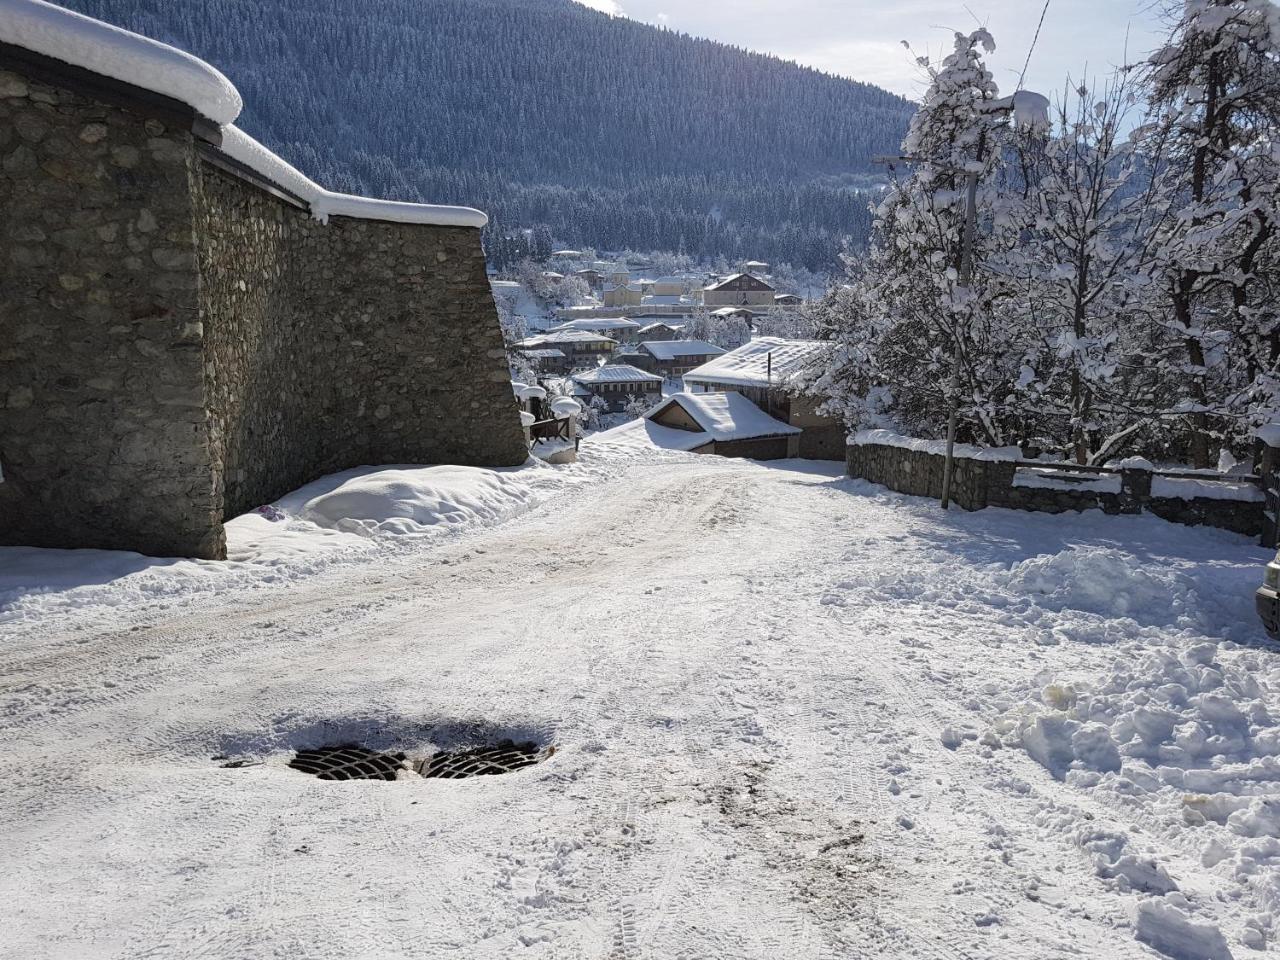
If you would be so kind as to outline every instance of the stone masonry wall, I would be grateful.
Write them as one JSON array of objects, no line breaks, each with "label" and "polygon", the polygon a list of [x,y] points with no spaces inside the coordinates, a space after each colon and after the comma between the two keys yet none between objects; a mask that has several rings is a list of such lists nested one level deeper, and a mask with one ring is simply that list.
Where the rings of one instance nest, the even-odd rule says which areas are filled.
[{"label": "stone masonry wall", "polygon": [[[967,511],[996,506],[1037,512],[1060,513],[1096,508],[1112,514],[1151,513],[1169,521],[1190,525],[1207,525],[1252,536],[1263,535],[1265,525],[1264,506],[1262,502],[1206,498],[1174,498],[1151,496],[1151,472],[1147,470],[1120,470],[1121,488],[1120,493],[1035,487],[1018,487],[1013,484],[1017,466],[1014,462],[957,458],[954,462],[952,500]],[[848,475],[863,478],[898,492],[936,499],[941,497],[945,456],[883,444],[849,444],[847,451]]]},{"label": "stone masonry wall", "polygon": [[330,471],[366,464],[413,463],[519,464],[527,456],[477,230],[336,218],[326,226],[301,209],[204,159],[188,118],[158,120],[142,106],[116,105],[11,71],[0,72],[0,544],[130,549],[153,555],[225,556],[222,521]]},{"label": "stone masonry wall", "polygon": [[201,384],[203,366],[190,188],[196,162],[190,133],[15,73],[0,71],[0,426],[0,543],[68,547],[127,547],[157,554],[219,555],[222,548],[221,511],[208,467],[208,439]]},{"label": "stone masonry wall", "polygon": [[527,455],[477,230],[335,218],[328,224],[209,164],[202,164],[195,193],[196,229],[214,466],[229,517],[253,508],[326,473],[361,464],[440,462],[508,466],[522,463]]}]

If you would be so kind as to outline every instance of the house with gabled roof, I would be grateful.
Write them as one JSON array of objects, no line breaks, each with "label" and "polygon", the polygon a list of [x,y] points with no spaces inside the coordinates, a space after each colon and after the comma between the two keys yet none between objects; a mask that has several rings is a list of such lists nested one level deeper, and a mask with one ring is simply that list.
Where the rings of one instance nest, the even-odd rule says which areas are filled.
[{"label": "house with gabled roof", "polygon": [[644,416],[650,422],[675,433],[667,434],[664,445],[699,453],[767,460],[799,456],[802,429],[770,416],[740,394],[730,391],[718,393],[678,393],[670,396]]},{"label": "house with gabled roof", "polygon": [[692,370],[725,353],[725,349],[706,341],[677,339],[671,340],[642,341],[638,348],[652,360],[644,365],[667,378],[679,377]]},{"label": "house with gabled roof", "polygon": [[612,338],[592,331],[570,329],[549,332],[524,339],[512,345],[513,350],[518,351],[552,349],[561,351],[566,358],[568,369],[597,365],[601,359],[611,356],[618,342]]},{"label": "house with gabled roof", "polygon": [[592,396],[602,398],[609,412],[620,412],[633,397],[641,397],[655,401],[661,397],[663,378],[628,364],[614,363],[576,374],[572,378],[575,384],[589,392]]},{"label": "house with gabled roof", "polygon": [[771,284],[752,274],[740,273],[722,279],[717,282],[703,288],[703,302],[708,308],[730,306],[763,307],[773,307],[776,290]]},{"label": "house with gabled roof", "polygon": [[602,334],[621,342],[630,342],[635,340],[641,327],[640,322],[622,317],[585,317],[567,321],[551,328],[550,332],[557,332],[567,330],[582,330]]},{"label": "house with gabled roof", "polygon": [[817,412],[822,400],[802,392],[794,384],[797,375],[822,361],[831,346],[828,342],[759,337],[684,374],[683,379],[686,390],[695,394],[732,391],[741,394],[769,415],[802,430],[799,455],[805,458],[839,460],[844,458],[846,430],[840,420]]}]

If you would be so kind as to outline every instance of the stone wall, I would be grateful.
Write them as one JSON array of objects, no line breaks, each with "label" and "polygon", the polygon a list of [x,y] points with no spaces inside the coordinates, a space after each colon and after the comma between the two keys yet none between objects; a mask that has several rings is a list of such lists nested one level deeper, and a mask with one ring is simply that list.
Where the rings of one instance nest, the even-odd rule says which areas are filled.
[{"label": "stone wall", "polygon": [[[1263,502],[1198,497],[1189,499],[1152,496],[1152,471],[1144,469],[1126,469],[1107,475],[1119,478],[1118,492],[1096,490],[1014,486],[1014,479],[1019,465],[1015,462],[957,457],[953,463],[951,500],[963,509],[976,510],[991,506],[1039,512],[1058,513],[1097,509],[1113,514],[1133,514],[1148,512],[1167,520],[1188,525],[1207,525],[1252,536],[1264,535],[1266,521]],[[898,492],[940,500],[945,460],[944,455],[885,444],[850,444],[847,449],[848,475],[865,479]]]},{"label": "stone wall", "polygon": [[527,456],[476,229],[337,219],[321,225],[302,207],[214,164],[217,151],[194,134],[201,124],[187,107],[140,91],[137,104],[117,89],[103,97],[76,78],[64,84],[0,60],[0,439],[0,544],[131,549],[154,555],[225,556],[222,521],[333,470],[365,464],[443,462],[513,466]]},{"label": "stone wall", "polygon": [[201,384],[204,364],[193,234],[192,190],[196,162],[191,133],[12,72],[0,71],[0,433],[0,543],[66,547],[128,547],[156,554],[219,555],[222,548],[221,513],[209,467],[209,447]]},{"label": "stone wall", "polygon": [[227,516],[243,512],[321,475],[359,464],[440,462],[508,466],[522,463],[527,455],[477,230],[334,218],[327,224],[208,163],[201,164],[194,193],[201,310],[206,349],[211,441]]}]

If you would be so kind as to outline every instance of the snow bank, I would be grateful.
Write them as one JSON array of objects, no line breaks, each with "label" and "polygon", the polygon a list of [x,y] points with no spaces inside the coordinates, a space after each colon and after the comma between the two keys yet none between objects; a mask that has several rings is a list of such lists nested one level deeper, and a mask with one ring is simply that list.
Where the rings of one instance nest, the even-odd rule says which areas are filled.
[{"label": "snow bank", "polygon": [[359,562],[388,549],[408,548],[427,538],[491,523],[525,512],[539,492],[558,489],[568,478],[551,467],[532,461],[523,468],[499,470],[452,466],[362,467],[328,476],[225,524],[229,558],[224,562],[147,557],[127,551],[0,548],[0,621],[37,618],[51,611],[96,606],[124,606],[218,590],[241,589],[313,575],[333,565]]},{"label": "snow bank", "polygon": [[366,536],[383,533],[416,534],[433,527],[494,520],[530,503],[531,490],[514,476],[480,468],[456,466],[434,466],[347,472],[336,486],[330,477],[290,495],[295,501],[313,490],[322,491],[306,500],[297,516],[318,526]]},{"label": "snow bank", "polygon": [[1200,599],[1193,579],[1186,574],[1156,562],[1145,563],[1130,553],[1114,548],[1091,546],[1067,549],[1053,554],[1043,554],[1015,563],[1007,573],[995,576],[1003,590],[1032,597],[1040,608],[1055,610],[1079,610],[1110,618],[1128,617],[1147,623],[1164,625],[1178,622],[1180,617],[1198,612]]},{"label": "snow bank", "polygon": [[215,123],[232,124],[243,108],[242,97],[226,76],[204,61],[178,49],[40,0],[0,0],[0,42],[8,43],[182,101]]},{"label": "snow bank", "polygon": [[[1155,895],[1136,904],[1135,936],[1170,957],[1207,960],[1231,956],[1213,903],[1232,902],[1235,919],[1243,919],[1250,902],[1257,912],[1241,935],[1247,946],[1261,946],[1280,911],[1280,661],[1271,652],[1227,643],[1161,647],[1123,656],[1095,681],[1049,684],[1000,718],[993,732],[1007,744],[1019,746],[1056,777],[1123,813],[1123,822],[1145,825],[1145,830],[1108,830],[1092,822],[1046,816],[1042,825],[1069,833],[1078,845],[1094,857],[1097,875],[1120,891]],[[1176,871],[1150,857],[1145,833],[1187,850],[1226,890],[1210,898],[1179,888]]]},{"label": "snow bank", "polygon": [[337,216],[414,224],[483,228],[489,219],[483,212],[471,208],[410,203],[367,198],[331,192],[318,185],[280,157],[235,126],[223,126],[223,152],[306,202],[317,221],[327,222],[330,216]]}]

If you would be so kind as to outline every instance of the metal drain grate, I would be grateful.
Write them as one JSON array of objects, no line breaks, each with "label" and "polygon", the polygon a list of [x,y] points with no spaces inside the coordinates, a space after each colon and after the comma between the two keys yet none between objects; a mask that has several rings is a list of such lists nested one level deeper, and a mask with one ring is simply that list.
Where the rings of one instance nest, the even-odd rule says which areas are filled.
[{"label": "metal drain grate", "polygon": [[387,754],[352,745],[299,751],[289,763],[290,767],[326,780],[344,780],[365,779],[395,781],[398,771],[405,769],[403,753]]},{"label": "metal drain grate", "polygon": [[455,779],[503,774],[539,763],[554,753],[554,747],[542,750],[533,742],[516,744],[509,740],[492,747],[481,747],[464,750],[437,753],[420,764],[417,769],[423,777]]}]

